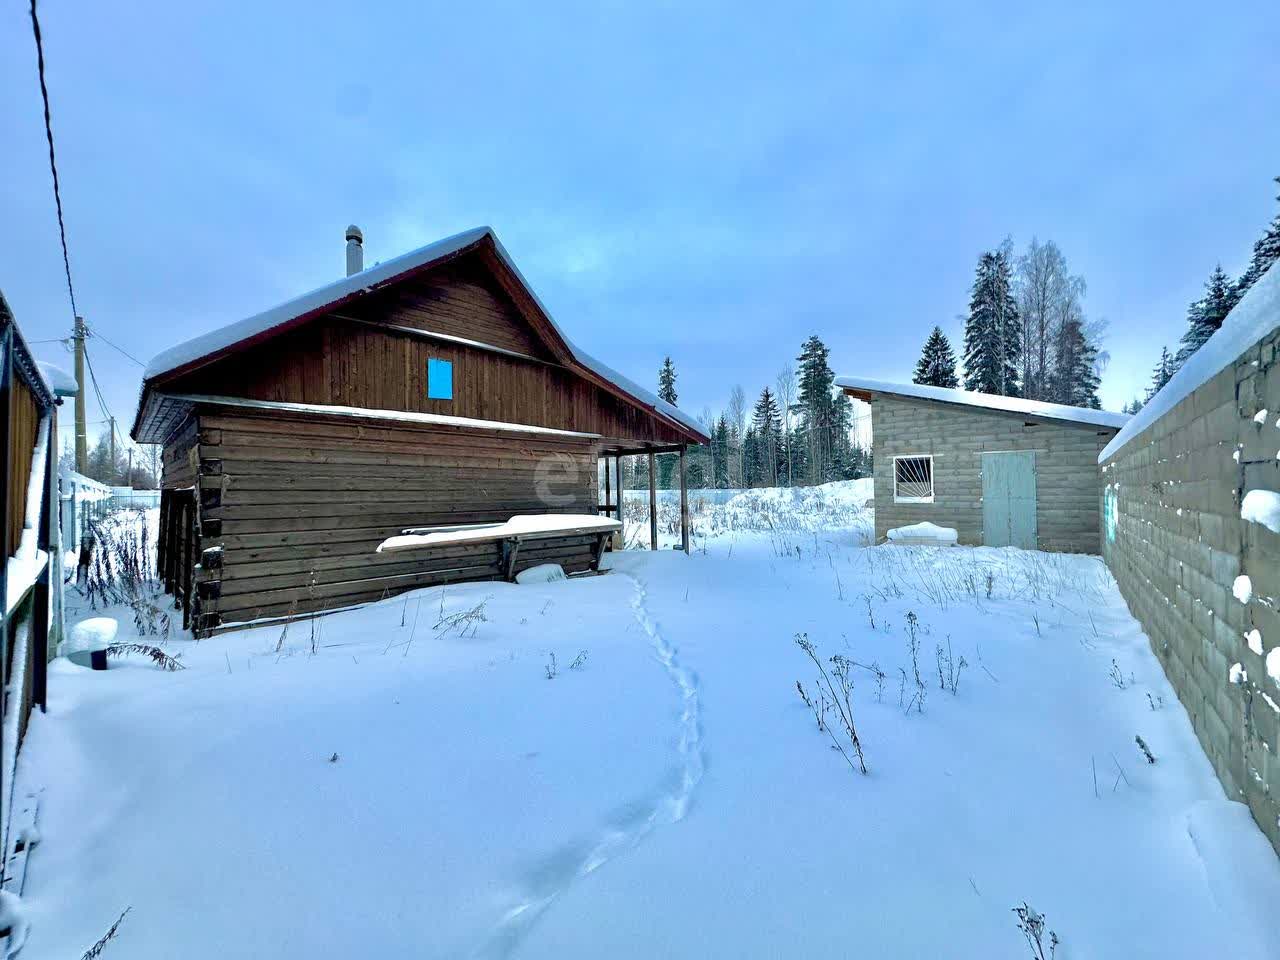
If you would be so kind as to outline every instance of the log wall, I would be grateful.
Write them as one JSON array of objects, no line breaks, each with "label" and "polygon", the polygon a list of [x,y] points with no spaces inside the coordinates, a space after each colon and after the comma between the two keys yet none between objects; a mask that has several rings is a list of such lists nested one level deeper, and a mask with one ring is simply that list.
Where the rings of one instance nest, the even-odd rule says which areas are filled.
[{"label": "log wall", "polygon": [[[201,407],[165,450],[165,487],[184,487],[188,464],[194,464],[195,502],[196,630],[203,632],[227,623],[322,610],[372,600],[419,586],[500,577],[500,548],[496,543],[453,547],[411,555],[375,553],[378,543],[408,527],[501,521],[521,513],[596,513],[596,448],[591,438],[464,428],[325,415]],[[591,568],[591,539],[579,537],[524,546],[516,570],[544,562],[558,562],[570,573]]]}]

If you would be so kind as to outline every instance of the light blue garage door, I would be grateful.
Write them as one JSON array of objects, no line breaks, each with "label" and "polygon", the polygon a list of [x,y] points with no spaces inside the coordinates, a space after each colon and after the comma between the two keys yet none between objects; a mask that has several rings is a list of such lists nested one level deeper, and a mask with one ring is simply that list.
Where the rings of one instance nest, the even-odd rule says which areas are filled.
[{"label": "light blue garage door", "polygon": [[1034,550],[1037,545],[1036,504],[1037,500],[1035,454],[1031,452],[982,453],[983,529],[983,543],[992,546],[1012,546]]}]

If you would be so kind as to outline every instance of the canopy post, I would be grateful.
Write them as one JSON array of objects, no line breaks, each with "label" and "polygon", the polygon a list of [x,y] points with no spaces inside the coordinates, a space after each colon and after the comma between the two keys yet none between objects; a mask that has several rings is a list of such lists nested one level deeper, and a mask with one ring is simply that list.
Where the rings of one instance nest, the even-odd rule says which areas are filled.
[{"label": "canopy post", "polygon": [[686,447],[682,445],[679,451],[680,512],[682,548],[686,554],[690,554],[690,521],[687,482],[686,463]]},{"label": "canopy post", "polygon": [[657,502],[656,489],[656,456],[651,450],[648,454],[649,510],[651,550],[657,551],[658,547]]},{"label": "canopy post", "polygon": [[615,456],[616,484],[616,500],[617,520],[624,525],[619,532],[619,538],[624,549],[626,544],[623,511],[624,490],[623,483],[623,462],[621,453]]},{"label": "canopy post", "polygon": [[611,495],[611,480],[609,460],[607,454],[604,457],[603,469],[604,491],[604,512],[606,516],[610,513]]}]

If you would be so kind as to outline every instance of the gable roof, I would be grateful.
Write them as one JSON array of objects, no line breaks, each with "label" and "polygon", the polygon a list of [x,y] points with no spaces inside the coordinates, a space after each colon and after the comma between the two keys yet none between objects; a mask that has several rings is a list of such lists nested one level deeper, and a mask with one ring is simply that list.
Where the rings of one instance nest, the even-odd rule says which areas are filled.
[{"label": "gable roof", "polygon": [[544,338],[557,358],[580,374],[623,399],[673,423],[694,442],[709,442],[699,422],[577,347],[566,336],[529,285],[491,228],[485,225],[440,240],[321,287],[258,314],[186,341],[156,355],[144,370],[142,394],[134,431],[138,430],[146,404],[147,390],[223,357],[262,342],[361,297],[427,271],[473,251],[492,253],[491,266],[509,282],[518,309]]},{"label": "gable roof", "polygon": [[899,384],[854,377],[837,377],[835,383],[848,393],[865,399],[877,394],[914,398],[1024,415],[1044,419],[1117,429],[1122,428],[1131,418],[1127,415],[1092,409],[1005,396],[915,384]]}]

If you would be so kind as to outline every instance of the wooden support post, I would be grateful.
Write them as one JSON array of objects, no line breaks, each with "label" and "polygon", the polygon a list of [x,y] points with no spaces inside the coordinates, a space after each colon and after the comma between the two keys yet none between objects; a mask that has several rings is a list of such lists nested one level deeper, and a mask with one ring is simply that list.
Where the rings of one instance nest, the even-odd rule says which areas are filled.
[{"label": "wooden support post", "polygon": [[170,491],[168,503],[166,527],[166,539],[164,573],[164,588],[166,593],[174,595],[175,599],[177,594],[177,572],[179,568],[177,552],[180,530],[181,498],[178,491]]},{"label": "wooden support post", "polygon": [[503,570],[505,579],[509,582],[514,580],[515,572],[515,567],[517,560],[521,541],[516,538],[508,538],[503,540],[501,545]]},{"label": "wooden support post", "polygon": [[604,512],[607,517],[609,510],[609,506],[612,502],[610,493],[611,491],[611,481],[609,464],[607,454],[604,459]]},{"label": "wooden support post", "polygon": [[170,500],[172,496],[171,491],[162,489],[160,497],[159,518],[158,524],[157,541],[156,572],[163,585],[167,587],[166,580],[166,550],[168,530],[168,519],[167,514]]},{"label": "wooden support post", "polygon": [[681,525],[681,536],[682,548],[686,554],[690,554],[690,521],[687,482],[686,463],[686,447],[682,445],[679,452],[680,511]]},{"label": "wooden support post", "polygon": [[649,503],[650,511],[650,531],[651,549],[656,551],[658,546],[657,506],[656,485],[656,455],[652,452],[648,452]]},{"label": "wooden support post", "polygon": [[[624,496],[622,455],[618,453],[615,457],[616,483],[616,501],[617,513],[616,518],[620,523],[624,523],[623,516],[623,504]],[[625,527],[619,531],[621,542],[625,547]]]},{"label": "wooden support post", "polygon": [[193,555],[196,501],[193,493],[185,504],[183,521],[184,537],[184,548],[182,562],[183,604],[183,631],[191,628],[193,573],[194,560]]}]

